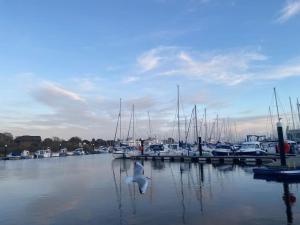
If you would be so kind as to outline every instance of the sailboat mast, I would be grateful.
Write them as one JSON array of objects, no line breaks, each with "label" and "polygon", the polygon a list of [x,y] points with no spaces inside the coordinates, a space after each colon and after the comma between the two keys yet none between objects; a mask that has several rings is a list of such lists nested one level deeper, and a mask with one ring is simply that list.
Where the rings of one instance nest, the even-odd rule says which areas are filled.
[{"label": "sailboat mast", "polygon": [[178,130],[178,143],[180,143],[180,111],[179,109],[180,107],[179,103],[180,105],[179,94],[179,85],[177,85],[177,116]]},{"label": "sailboat mast", "polygon": [[272,128],[271,133],[272,138],[274,138],[274,132],[273,134],[274,130],[273,117],[271,110],[271,108],[269,105],[269,112],[271,124],[271,130]]},{"label": "sailboat mast", "polygon": [[[218,119],[218,115],[217,113],[216,120],[216,127],[215,138],[217,141],[218,137],[219,128]],[[218,141],[219,141],[219,140],[218,139]]]},{"label": "sailboat mast", "polygon": [[195,118],[195,122],[196,136],[196,141],[198,144],[198,136],[199,138],[198,129],[198,125],[197,112],[197,108],[195,104],[194,108]]},{"label": "sailboat mast", "polygon": [[150,114],[148,110],[148,119],[149,133],[149,137],[150,139],[152,135],[151,132],[151,127]]},{"label": "sailboat mast", "polygon": [[274,93],[276,105],[277,113],[278,121],[280,121],[280,118],[278,106],[277,97],[276,89],[274,86]]},{"label": "sailboat mast", "polygon": [[204,139],[206,143],[207,140],[207,124],[206,111],[206,107],[204,110],[204,120],[205,132]]},{"label": "sailboat mast", "polygon": [[298,97],[297,100],[297,108],[298,114],[299,122],[300,124],[300,107]]},{"label": "sailboat mast", "polygon": [[235,128],[235,142],[237,143],[238,142],[237,131],[237,126],[236,121],[234,122]]},{"label": "sailboat mast", "polygon": [[289,97],[290,106],[291,112],[292,117],[293,129],[295,129],[295,124],[294,117],[293,108],[292,104],[291,97]]},{"label": "sailboat mast", "polygon": [[134,105],[133,103],[132,109],[133,113],[132,111],[133,115],[133,135],[132,133],[133,141],[133,145],[135,145],[135,118],[134,109]]},{"label": "sailboat mast", "polygon": [[186,137],[187,135],[187,117],[185,115],[185,130],[184,133]]},{"label": "sailboat mast", "polygon": [[119,112],[120,124],[120,128],[119,126],[120,130],[119,128],[120,141],[122,140],[122,127],[121,129],[122,124],[121,121],[122,123],[121,118],[121,110],[122,104],[122,100],[120,97],[120,108]]}]

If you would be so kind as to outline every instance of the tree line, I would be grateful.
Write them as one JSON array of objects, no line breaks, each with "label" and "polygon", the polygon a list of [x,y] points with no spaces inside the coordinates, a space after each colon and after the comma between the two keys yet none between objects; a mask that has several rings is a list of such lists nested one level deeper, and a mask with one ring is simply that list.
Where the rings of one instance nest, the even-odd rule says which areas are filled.
[{"label": "tree line", "polygon": [[49,148],[54,152],[58,151],[62,148],[67,148],[69,152],[77,148],[81,147],[88,151],[92,151],[92,150],[101,146],[106,146],[106,147],[114,145],[114,141],[110,140],[96,139],[94,138],[90,140],[79,138],[81,137],[72,137],[67,140],[57,137],[47,138],[43,139],[39,136],[23,136],[15,137],[10,133],[0,133],[0,147],[2,155],[6,148],[7,152],[20,152],[24,150],[28,150],[32,152],[36,151],[36,150]]}]

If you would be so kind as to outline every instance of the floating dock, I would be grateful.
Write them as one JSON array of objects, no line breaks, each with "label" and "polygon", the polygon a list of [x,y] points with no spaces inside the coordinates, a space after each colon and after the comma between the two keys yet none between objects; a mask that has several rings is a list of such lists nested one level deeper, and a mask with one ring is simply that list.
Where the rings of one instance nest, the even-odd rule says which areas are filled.
[{"label": "floating dock", "polygon": [[[175,156],[169,155],[162,155],[158,156],[158,155],[154,156],[148,155],[139,155],[137,156],[132,156],[128,157],[129,159],[136,160],[151,160],[170,161],[191,162],[196,162],[217,163],[230,163],[239,164],[244,163],[251,162],[258,165],[268,163],[280,161],[280,156],[278,155],[255,156],[187,156],[173,155]],[[292,157],[296,155],[294,155],[287,155],[287,157]]]}]

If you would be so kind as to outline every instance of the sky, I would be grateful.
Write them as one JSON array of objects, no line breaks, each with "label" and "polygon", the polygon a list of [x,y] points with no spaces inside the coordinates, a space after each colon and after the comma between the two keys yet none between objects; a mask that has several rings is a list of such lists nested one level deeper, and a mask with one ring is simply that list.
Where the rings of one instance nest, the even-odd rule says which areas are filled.
[{"label": "sky", "polygon": [[75,137],[113,139],[119,111],[119,99],[122,98],[122,136],[127,137],[132,104],[135,105],[135,128],[136,137],[149,137],[148,112],[150,116],[152,135],[160,137],[175,136],[175,122],[177,98],[177,85],[180,85],[180,121],[182,132],[185,119],[189,121],[193,105],[197,105],[199,121],[203,119],[204,108],[207,108],[207,119],[212,127],[217,115],[220,119],[220,124],[228,122],[228,127],[234,128],[240,136],[249,133],[267,134],[271,128],[269,113],[269,106],[276,122],[273,88],[277,88],[279,99],[279,110],[284,124],[292,126],[289,100],[291,96],[294,113],[295,127],[299,126],[296,102],[300,80],[300,0],[294,0],[154,0],[111,0],[107,1],[101,0],[0,0],[0,132],[11,132],[14,136],[25,135],[40,135],[44,138],[56,136],[66,138]]}]

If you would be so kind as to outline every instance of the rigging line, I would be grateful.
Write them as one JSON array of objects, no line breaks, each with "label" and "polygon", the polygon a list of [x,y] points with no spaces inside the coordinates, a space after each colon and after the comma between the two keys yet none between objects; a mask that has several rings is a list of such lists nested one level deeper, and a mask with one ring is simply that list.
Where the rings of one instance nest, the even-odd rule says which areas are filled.
[{"label": "rigging line", "polygon": [[177,185],[174,174],[171,164],[169,164],[170,169],[172,177],[172,178],[175,188],[176,195],[179,202],[180,202],[179,197],[179,192],[177,186]]},{"label": "rigging line", "polygon": [[[129,195],[132,207],[133,212],[134,216],[136,214],[136,210],[135,203],[134,201],[132,191],[131,186],[128,182],[128,187]],[[126,169],[125,172],[127,177],[128,177],[128,173]]]},{"label": "rigging line", "polygon": [[185,202],[184,194],[183,185],[182,173],[184,172],[180,171],[180,176],[181,192],[181,196],[182,212],[182,220],[183,224],[186,224],[185,215],[186,211]]},{"label": "rigging line", "polygon": [[175,139],[174,136],[176,135],[174,135],[176,123],[177,118],[177,114],[175,114],[175,119],[174,117],[173,124],[172,133],[171,137]]},{"label": "rigging line", "polygon": [[133,114],[131,111],[131,115],[130,118],[128,131],[127,135],[127,139],[125,140],[129,140],[129,136],[130,132],[132,119]]},{"label": "rigging line", "polygon": [[214,121],[211,127],[209,139],[211,142],[213,132],[214,130],[215,125],[215,121]]},{"label": "rigging line", "polygon": [[277,93],[277,98],[281,107],[282,107],[283,114],[285,118],[285,120],[286,120],[288,125],[290,125],[290,121],[285,110],[285,108],[283,104],[280,99],[279,95]]},{"label": "rigging line", "polygon": [[122,222],[122,208],[121,197],[121,193],[119,191],[116,179],[115,170],[114,172],[113,162],[114,162],[113,160],[111,164],[112,168],[113,176],[115,187],[115,191],[116,191],[118,206],[119,212],[120,216],[119,214],[120,220],[120,224],[124,224]]},{"label": "rigging line", "polygon": [[119,121],[120,117],[120,113],[119,113],[116,127],[114,138],[114,143],[116,140],[116,138],[118,130]]},{"label": "rigging line", "polygon": [[194,110],[193,108],[191,115],[188,128],[185,139],[185,143],[187,144],[187,140],[190,128],[191,124],[191,122],[193,115]]},{"label": "rigging line", "polygon": [[193,188],[195,192],[196,197],[200,204],[200,198],[199,194],[195,188],[196,187],[194,179],[192,172],[192,169],[190,173],[187,174],[189,175],[192,182],[192,184],[194,188]]}]

